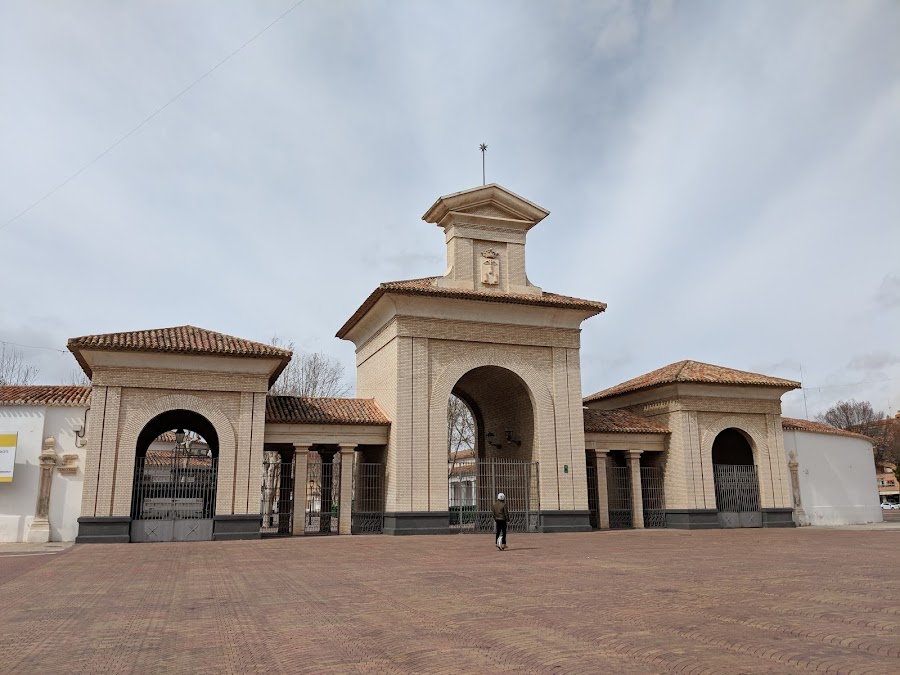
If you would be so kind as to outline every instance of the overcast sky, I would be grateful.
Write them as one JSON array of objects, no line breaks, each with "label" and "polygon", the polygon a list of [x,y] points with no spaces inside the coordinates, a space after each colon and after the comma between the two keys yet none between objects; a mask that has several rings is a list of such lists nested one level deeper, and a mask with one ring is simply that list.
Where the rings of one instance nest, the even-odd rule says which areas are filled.
[{"label": "overcast sky", "polygon": [[[545,290],[608,302],[608,311],[583,324],[582,387],[586,394],[684,358],[800,380],[801,364],[810,417],[840,398],[868,399],[881,411],[900,407],[900,2],[644,2],[351,2],[306,0],[69,183],[0,231],[0,341],[64,349],[67,338],[85,334],[191,324],[263,342],[275,334],[339,359],[353,377],[353,345],[332,336],[379,282],[442,274],[446,263],[442,231],[420,218],[437,197],[481,184],[480,142],[489,144],[486,176],[552,212],[528,238],[528,277]],[[254,2],[11,2],[0,2],[0,227],[83,167],[295,4],[295,0]],[[26,348],[47,383],[64,381],[75,366],[69,354]],[[802,392],[784,396],[785,415],[805,416]]]}]

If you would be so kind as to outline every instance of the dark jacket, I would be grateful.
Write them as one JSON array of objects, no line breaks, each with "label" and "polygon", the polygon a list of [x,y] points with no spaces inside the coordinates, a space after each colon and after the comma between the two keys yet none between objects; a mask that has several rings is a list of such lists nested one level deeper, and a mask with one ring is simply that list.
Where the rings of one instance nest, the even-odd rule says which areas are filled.
[{"label": "dark jacket", "polygon": [[496,500],[493,505],[493,516],[495,520],[500,521],[508,521],[508,512],[506,502],[500,500]]}]

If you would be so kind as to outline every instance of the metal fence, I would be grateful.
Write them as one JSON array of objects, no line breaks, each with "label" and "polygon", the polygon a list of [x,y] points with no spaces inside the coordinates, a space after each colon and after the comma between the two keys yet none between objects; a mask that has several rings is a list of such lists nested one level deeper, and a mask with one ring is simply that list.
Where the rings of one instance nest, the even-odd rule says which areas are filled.
[{"label": "metal fence", "polygon": [[665,514],[664,485],[662,468],[657,467],[640,466],[644,528],[662,528],[666,527]]},{"label": "metal fence", "polygon": [[358,463],[354,475],[354,497],[351,521],[351,530],[353,534],[373,534],[382,533],[384,513],[384,466],[379,463]]},{"label": "metal fence", "polygon": [[190,456],[186,454],[168,453],[164,458],[146,457],[136,459],[133,485],[131,515],[132,519],[131,532],[132,541],[162,541],[207,540],[212,539],[212,525],[215,507],[217,460],[213,458]]},{"label": "metal fence", "polygon": [[720,525],[724,527],[762,527],[758,476],[755,465],[736,465],[714,464],[716,500]]},{"label": "metal fence", "polygon": [[594,529],[599,529],[597,483],[597,470],[595,465],[587,463],[586,470],[588,497],[589,518],[591,527]]},{"label": "metal fence", "polygon": [[494,526],[492,507],[498,493],[504,492],[509,515],[508,530],[512,532],[537,532],[539,525],[539,513],[538,462],[496,458],[477,462],[471,471],[474,481],[474,500],[454,498],[454,485],[458,483],[451,471],[450,482],[450,530],[465,533],[476,533],[493,532]]},{"label": "metal fence", "polygon": [[[340,465],[339,461],[323,461],[318,453],[310,452],[308,456],[306,483],[306,501],[304,530],[305,534],[335,534],[339,533]],[[337,460],[341,455],[334,455]]]},{"label": "metal fence", "polygon": [[263,467],[263,481],[261,489],[261,502],[260,511],[262,515],[261,534],[265,536],[286,536],[292,534],[292,529],[295,476],[294,472],[293,453],[286,459],[276,452],[266,452]]},{"label": "metal fence", "polygon": [[610,529],[632,528],[631,494],[631,489],[629,471],[627,467],[607,465],[607,478],[609,506]]}]

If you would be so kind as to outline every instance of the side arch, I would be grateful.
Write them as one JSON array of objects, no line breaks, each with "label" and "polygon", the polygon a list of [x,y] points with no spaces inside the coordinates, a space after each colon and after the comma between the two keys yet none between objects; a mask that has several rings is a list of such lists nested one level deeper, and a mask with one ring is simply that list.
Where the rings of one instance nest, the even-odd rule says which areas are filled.
[{"label": "side arch", "polygon": [[753,453],[754,464],[759,465],[762,452],[766,447],[765,433],[756,428],[745,417],[737,415],[726,415],[718,419],[702,431],[701,440],[701,450],[704,463],[708,460],[711,467],[712,461],[712,450],[714,441],[719,434],[726,429],[733,428],[741,432],[747,436]]},{"label": "side arch", "polygon": [[713,444],[719,433],[731,427],[746,435],[753,453],[753,461],[756,466],[760,489],[760,501],[762,509],[775,507],[774,487],[772,481],[771,451],[768,445],[764,420],[756,420],[745,415],[730,414],[719,417],[701,431],[701,459],[703,471],[704,492],[707,504],[712,507],[716,504],[712,452]]},{"label": "side arch", "polygon": [[236,437],[233,425],[225,413],[217,406],[202,398],[193,395],[180,393],[161,396],[138,410],[128,412],[127,420],[119,437],[116,468],[113,480],[114,498],[112,515],[128,516],[131,512],[132,489],[138,437],[146,425],[156,417],[168,411],[180,409],[194,412],[206,418],[215,429],[219,443],[219,487],[216,500],[216,514],[231,514],[231,495],[233,491],[234,461],[236,450]]}]

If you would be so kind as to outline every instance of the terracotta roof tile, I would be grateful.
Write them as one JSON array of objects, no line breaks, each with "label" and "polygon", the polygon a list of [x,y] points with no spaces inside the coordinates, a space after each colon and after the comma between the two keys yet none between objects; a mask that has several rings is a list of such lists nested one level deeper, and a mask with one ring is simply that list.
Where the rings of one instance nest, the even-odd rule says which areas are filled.
[{"label": "terracotta roof tile", "polygon": [[67,345],[71,352],[77,349],[91,349],[111,351],[138,351],[195,354],[208,354],[242,356],[268,358],[290,358],[292,352],[270,345],[252,341],[192,326],[188,325],[175,327],[84,336],[69,339]]},{"label": "terracotta roof tile", "polygon": [[89,406],[91,386],[43,385],[31,385],[25,386],[14,385],[10,386],[0,386],[0,405],[5,405],[78,407]]},{"label": "terracotta roof tile", "polygon": [[605,311],[607,306],[604,302],[593,301],[545,292],[540,295],[530,295],[440,287],[435,282],[441,277],[429,277],[420,279],[386,282],[379,285],[339,330],[335,336],[343,338],[349,331],[369,310],[385,293],[474,300],[503,303],[587,310],[595,314]]},{"label": "terracotta roof tile", "polygon": [[849,431],[843,430],[826,424],[805,420],[782,417],[782,426],[784,431],[801,431],[846,436],[860,439],[874,444],[875,440],[865,435]]},{"label": "terracotta roof tile", "polygon": [[585,408],[583,412],[584,416],[584,429],[586,433],[670,433],[668,428],[641,416],[624,409],[600,410]]},{"label": "terracotta roof tile", "polygon": [[390,421],[380,410],[373,399],[340,398],[318,398],[268,395],[266,402],[266,412],[265,421],[269,423],[312,424],[389,425]]},{"label": "terracotta roof tile", "polygon": [[685,360],[666,366],[586,397],[584,402],[589,402],[665,384],[679,382],[744,385],[796,388],[801,387],[799,382],[718,366],[690,360]]}]

